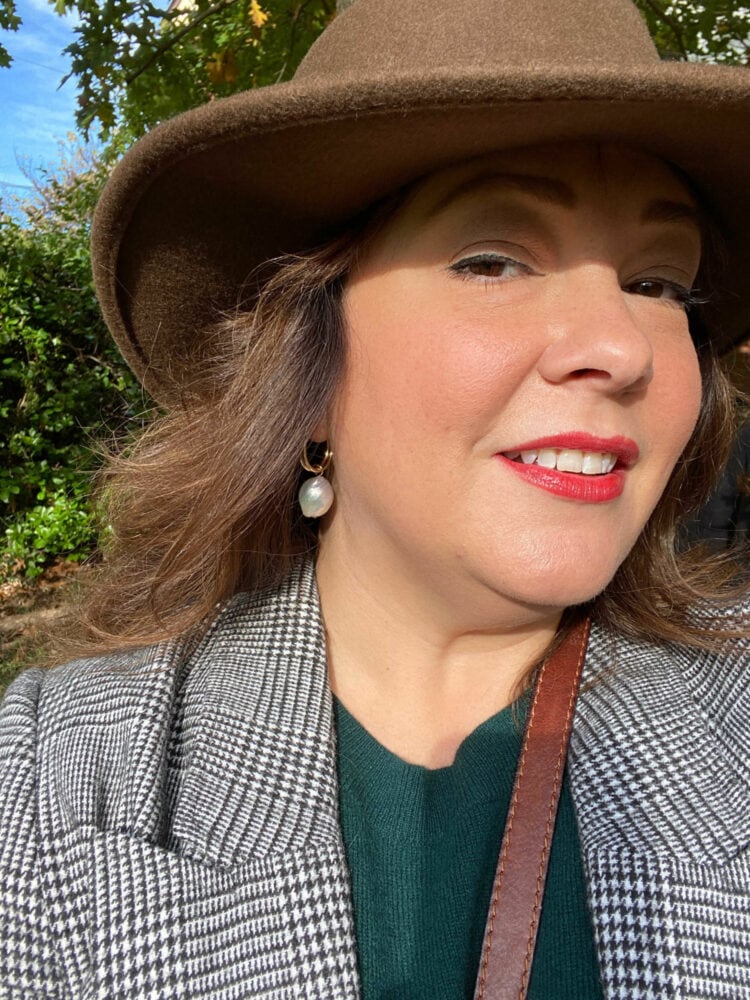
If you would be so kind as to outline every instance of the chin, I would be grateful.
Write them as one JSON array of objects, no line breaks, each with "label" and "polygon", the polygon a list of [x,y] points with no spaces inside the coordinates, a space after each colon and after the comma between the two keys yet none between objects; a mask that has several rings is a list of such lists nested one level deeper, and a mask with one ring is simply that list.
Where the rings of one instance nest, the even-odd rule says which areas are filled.
[{"label": "chin", "polygon": [[564,558],[561,552],[535,553],[536,558],[518,558],[509,566],[505,558],[507,572],[498,579],[496,562],[494,569],[485,578],[495,592],[509,597],[516,602],[529,607],[561,610],[567,607],[586,603],[600,594],[610,583],[629,551],[629,546],[621,553],[594,552],[585,550],[570,554],[570,558]]},{"label": "chin", "polygon": [[564,608],[585,603],[597,597],[610,584],[620,564],[616,566],[604,568],[598,571],[590,567],[579,566],[564,574],[541,574],[533,581],[525,581],[526,598],[531,603],[547,607]]}]

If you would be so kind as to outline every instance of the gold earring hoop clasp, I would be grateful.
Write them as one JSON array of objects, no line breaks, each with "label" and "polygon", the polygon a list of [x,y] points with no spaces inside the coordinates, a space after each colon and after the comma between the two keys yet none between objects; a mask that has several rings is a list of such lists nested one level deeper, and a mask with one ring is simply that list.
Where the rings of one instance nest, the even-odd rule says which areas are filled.
[{"label": "gold earring hoop clasp", "polygon": [[323,457],[320,463],[316,464],[311,463],[308,456],[308,441],[303,448],[302,456],[300,461],[303,468],[307,471],[317,476],[322,475],[331,465],[333,458],[333,451],[326,442],[326,449]]}]

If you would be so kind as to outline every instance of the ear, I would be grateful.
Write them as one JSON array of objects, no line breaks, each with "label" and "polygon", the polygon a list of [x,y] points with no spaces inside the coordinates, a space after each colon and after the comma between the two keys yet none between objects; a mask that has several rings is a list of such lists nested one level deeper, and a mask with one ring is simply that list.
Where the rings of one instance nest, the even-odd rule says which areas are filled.
[{"label": "ear", "polygon": [[328,417],[326,416],[317,423],[310,434],[310,440],[316,443],[321,443],[328,440],[329,429],[328,424]]}]

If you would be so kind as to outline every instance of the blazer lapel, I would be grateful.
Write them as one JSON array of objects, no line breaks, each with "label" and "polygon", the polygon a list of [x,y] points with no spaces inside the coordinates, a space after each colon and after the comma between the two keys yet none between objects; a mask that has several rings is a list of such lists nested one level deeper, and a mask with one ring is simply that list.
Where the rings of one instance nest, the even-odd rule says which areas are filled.
[{"label": "blazer lapel", "polygon": [[[60,952],[72,993],[88,1000],[234,1000],[264,996],[278,1000],[357,1000],[359,989],[348,871],[339,828],[334,733],[323,636],[312,565],[300,565],[279,592],[235,599],[188,657],[175,646],[163,648],[127,673],[105,670],[105,688],[94,684],[88,692],[87,725],[95,760],[109,762],[90,778],[88,756],[71,778],[64,800],[59,797],[60,782],[47,782],[50,800],[44,808],[44,869],[48,903],[60,926]],[[80,729],[66,727],[65,744],[81,744]]]},{"label": "blazer lapel", "polygon": [[226,868],[264,855],[309,847],[313,843],[340,843],[332,702],[327,677],[325,645],[312,563],[303,563],[287,580],[280,590],[235,599],[218,620],[192,658],[183,695],[184,736],[175,749],[174,770],[179,776],[173,811],[172,834],[184,857]]},{"label": "blazer lapel", "polygon": [[717,709],[706,701],[711,674],[727,667],[714,656],[684,649],[664,649],[614,639],[597,629],[593,631],[571,745],[570,770],[605,986],[609,997],[640,998],[750,996],[750,855],[750,788],[747,776],[715,722]]}]

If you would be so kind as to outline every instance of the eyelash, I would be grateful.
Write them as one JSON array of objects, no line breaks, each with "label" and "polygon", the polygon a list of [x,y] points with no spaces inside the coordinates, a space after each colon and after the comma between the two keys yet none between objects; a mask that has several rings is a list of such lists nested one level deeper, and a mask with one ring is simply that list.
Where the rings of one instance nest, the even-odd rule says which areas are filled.
[{"label": "eyelash", "polygon": [[483,253],[464,258],[450,265],[450,270],[463,280],[470,280],[475,279],[491,281],[501,277],[487,274],[477,274],[471,271],[472,267],[484,265],[493,266],[510,264],[517,267],[527,274],[535,274],[532,268],[510,257],[499,254]]},{"label": "eyelash", "polygon": [[[631,289],[641,285],[661,286],[674,292],[676,296],[672,300],[682,307],[685,311],[689,311],[693,307],[706,304],[708,301],[707,297],[699,295],[697,290],[688,288],[670,280],[666,279],[655,279],[642,279],[627,286],[623,289],[627,292]],[[661,296],[645,296],[650,297],[661,298]]]},{"label": "eyelash", "polygon": [[[532,268],[510,257],[498,254],[484,253],[464,258],[450,265],[450,270],[462,280],[477,280],[489,283],[498,280],[509,280],[502,275],[480,274],[472,271],[472,267],[485,266],[513,265],[527,275],[537,274]],[[667,300],[675,302],[687,311],[696,306],[706,304],[707,298],[698,294],[696,290],[688,288],[668,279],[644,278],[625,286],[624,291],[628,292],[642,285],[660,286],[673,292],[675,298]],[[645,296],[647,297],[662,298],[662,296]]]}]

